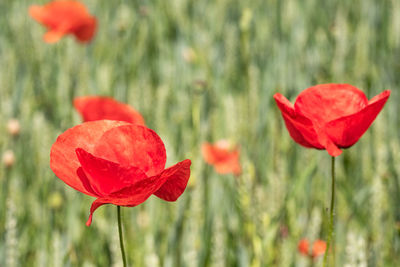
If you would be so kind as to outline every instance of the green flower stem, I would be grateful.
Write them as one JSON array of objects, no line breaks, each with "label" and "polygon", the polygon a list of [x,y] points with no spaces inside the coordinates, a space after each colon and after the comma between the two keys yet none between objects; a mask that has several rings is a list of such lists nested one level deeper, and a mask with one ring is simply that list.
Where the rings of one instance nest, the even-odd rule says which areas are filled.
[{"label": "green flower stem", "polygon": [[[335,210],[334,212],[335,204],[335,157],[332,156],[331,174],[332,176],[331,195],[330,215],[329,229],[329,233],[327,243],[326,250],[324,256],[323,267],[327,266],[328,253],[330,248],[331,242],[333,243],[332,236],[333,238],[334,230],[334,220]],[[335,257],[334,253],[332,257]]]},{"label": "green flower stem", "polygon": [[122,231],[121,214],[121,207],[119,206],[117,206],[118,225],[119,235],[120,245],[122,257],[123,262],[123,266],[126,267],[127,265],[125,252],[124,248],[123,237]]}]

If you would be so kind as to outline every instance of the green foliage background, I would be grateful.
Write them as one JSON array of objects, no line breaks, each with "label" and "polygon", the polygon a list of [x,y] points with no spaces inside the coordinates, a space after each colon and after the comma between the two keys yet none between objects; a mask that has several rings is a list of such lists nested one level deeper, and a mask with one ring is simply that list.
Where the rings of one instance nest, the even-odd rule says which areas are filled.
[{"label": "green foliage background", "polygon": [[[319,83],[349,83],[362,89],[369,99],[385,89],[393,90],[389,101],[372,126],[357,144],[337,158],[336,266],[400,266],[400,152],[399,131],[400,119],[398,87],[400,80],[400,2],[396,0],[304,0],[220,0],[216,1],[174,0],[84,0],[90,11],[98,17],[99,25],[96,37],[89,46],[79,45],[71,36],[54,45],[45,44],[41,39],[45,29],[28,16],[28,7],[34,2],[25,0],[2,1],[0,5],[0,154],[12,149],[17,159],[13,168],[0,167],[0,266],[108,266],[121,264],[117,232],[116,206],[102,206],[96,213],[91,228],[85,226],[92,198],[71,189],[55,176],[49,168],[49,150],[57,135],[82,121],[71,105],[74,96],[90,95],[108,95],[133,106],[142,113],[148,126],[156,131],[166,144],[169,166],[188,157],[193,161],[189,188],[176,203],[166,203],[155,197],[134,208],[123,208],[126,244],[131,266],[310,266],[310,261],[297,253],[297,243],[301,238],[326,239],[330,193],[330,157],[326,152],[303,148],[292,141],[272,97],[278,91],[293,101],[301,90]],[[200,147],[203,141],[217,141],[223,137],[240,144],[243,174],[239,177],[217,175],[201,158]],[[19,137],[12,137],[5,127],[10,118],[18,118],[22,128]]]}]

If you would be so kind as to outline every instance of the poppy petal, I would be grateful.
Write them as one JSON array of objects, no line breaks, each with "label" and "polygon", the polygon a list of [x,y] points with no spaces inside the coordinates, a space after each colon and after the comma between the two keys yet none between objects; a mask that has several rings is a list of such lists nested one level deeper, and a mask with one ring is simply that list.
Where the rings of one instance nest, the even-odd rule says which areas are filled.
[{"label": "poppy petal", "polygon": [[232,153],[223,161],[218,162],[213,165],[215,165],[215,169],[218,173],[223,174],[234,173],[232,174],[239,175],[241,172],[241,167],[239,161],[239,151],[236,151]]},{"label": "poppy petal", "polygon": [[37,5],[33,5],[29,7],[29,15],[36,20],[41,23],[43,23],[44,11],[43,7]]},{"label": "poppy petal", "polygon": [[179,197],[185,190],[190,176],[190,172],[191,160],[187,159],[174,165],[164,170],[160,175],[167,177],[166,182],[162,185],[160,189],[154,193],[158,197],[167,201],[176,201]]},{"label": "poppy petal", "polygon": [[95,196],[93,193],[86,189],[83,183],[77,173],[78,168],[82,166],[81,165],[76,155],[75,149],[79,147],[91,153],[92,153],[95,144],[101,137],[104,133],[114,127],[129,124],[125,122],[111,121],[102,121],[87,122],[69,129],[60,135],[52,146],[50,154],[50,166],[57,177],[73,188],[88,195]]},{"label": "poppy petal", "polygon": [[306,239],[301,239],[298,244],[298,251],[302,254],[306,256],[310,255],[309,254],[309,241]]},{"label": "poppy petal", "polygon": [[218,162],[223,161],[228,158],[229,158],[232,153],[228,148],[221,148],[216,145],[213,145],[207,142],[202,145],[201,151],[205,161],[210,164],[214,164]]},{"label": "poppy petal", "polygon": [[49,30],[43,37],[44,41],[48,43],[55,43],[61,39],[65,34],[64,32],[55,30]]},{"label": "poppy petal", "polygon": [[100,199],[96,199],[92,204],[90,210],[90,214],[88,219],[86,223],[87,226],[90,226],[92,222],[93,216],[94,211],[98,208],[103,205],[108,204],[107,202],[104,202]]},{"label": "poppy petal", "polygon": [[318,140],[321,145],[325,148],[330,155],[334,157],[338,156],[343,152],[339,148],[328,135],[325,131],[324,129],[318,128],[317,130],[318,136]]},{"label": "poppy petal", "polygon": [[213,146],[209,143],[204,143],[201,148],[202,154],[205,161],[209,164],[214,164],[216,161],[217,163],[217,157],[214,152]]},{"label": "poppy petal", "polygon": [[326,243],[325,241],[321,240],[316,240],[313,244],[311,255],[314,258],[323,255],[325,253],[327,244]]},{"label": "poppy petal", "polygon": [[312,120],[314,124],[324,125],[326,123],[332,120],[358,112],[368,104],[368,100],[363,92],[354,86],[347,84],[321,84],[306,89],[300,93],[296,99],[294,107],[296,113],[300,114]]},{"label": "poppy petal", "polygon": [[79,167],[76,172],[82,183],[82,184],[86,190],[92,194],[92,196],[99,197],[102,195],[102,194],[97,191],[91,184],[89,180],[82,167]]},{"label": "poppy petal", "polygon": [[166,151],[163,143],[159,136],[152,130],[143,126],[137,125],[129,124],[118,127],[112,128],[104,134],[96,145],[94,155],[107,160],[118,163],[124,166],[135,166],[139,168],[148,176],[152,176],[157,175],[163,171],[166,163]]},{"label": "poppy petal", "polygon": [[82,97],[74,98],[74,105],[76,109],[81,115],[84,121],[89,121],[106,119],[124,121],[129,122],[135,124],[144,125],[144,120],[140,113],[128,105],[117,101],[112,98],[107,97],[91,96],[86,96]]},{"label": "poppy petal", "polygon": [[390,95],[390,90],[387,90],[376,96],[369,101],[367,106],[358,112],[354,114],[350,115],[328,122],[325,127],[325,131],[329,134],[330,139],[337,145],[344,148],[349,147],[356,143],[359,139],[366,131],[370,126],[384,106],[386,102]]},{"label": "poppy petal", "polygon": [[91,224],[94,211],[102,205],[107,204],[112,204],[120,206],[124,206],[133,207],[139,205],[145,201],[163,185],[168,177],[169,176],[161,175],[146,178],[136,182],[130,186],[113,193],[108,196],[99,198],[93,202],[90,211],[90,215],[87,223],[88,227]]},{"label": "poppy petal", "polygon": [[96,157],[82,149],[78,148],[76,151],[77,156],[86,175],[92,188],[101,196],[105,196],[117,191],[132,184],[136,181],[143,179],[148,177],[138,168],[134,167],[123,167],[116,163],[112,162]]},{"label": "poppy petal", "polygon": [[93,37],[96,27],[96,19],[89,14],[85,6],[80,1],[66,0],[60,0],[58,1],[53,1],[41,6],[34,5],[29,8],[29,13],[31,17],[39,22],[49,29],[49,32],[44,36],[44,40],[49,43],[53,43],[59,40],[64,34],[74,34],[80,41],[85,42],[89,41]]},{"label": "poppy petal", "polygon": [[96,18],[92,17],[88,18],[88,19],[86,24],[85,24],[76,31],[75,30],[74,34],[79,41],[83,42],[87,42],[91,41],[95,33],[97,25],[97,21]]},{"label": "poppy petal", "polygon": [[306,117],[300,114],[297,114],[293,106],[283,95],[277,93],[273,96],[280,110],[286,126],[288,130],[290,135],[297,143],[306,147],[313,147],[319,149],[323,149],[323,147],[318,141],[318,137],[312,122]]}]

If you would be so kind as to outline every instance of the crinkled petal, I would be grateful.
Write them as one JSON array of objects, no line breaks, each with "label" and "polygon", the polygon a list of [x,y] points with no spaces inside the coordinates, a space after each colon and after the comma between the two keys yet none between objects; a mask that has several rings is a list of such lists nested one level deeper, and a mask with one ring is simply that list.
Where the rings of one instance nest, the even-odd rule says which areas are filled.
[{"label": "crinkled petal", "polygon": [[123,167],[116,163],[112,162],[96,157],[82,149],[78,148],[76,152],[78,158],[89,182],[94,191],[98,193],[99,196],[105,196],[122,189],[123,188],[133,184],[137,181],[147,178],[147,177],[139,168],[131,166]]},{"label": "crinkled petal", "polygon": [[317,134],[314,128],[312,121],[306,117],[300,114],[296,113],[293,106],[283,95],[277,93],[273,96],[279,108],[284,119],[285,123],[290,135],[294,141],[303,146],[311,148],[323,149],[324,147],[319,143]]},{"label": "crinkled petal", "polygon": [[164,170],[160,175],[162,180],[166,176],[166,182],[162,185],[160,189],[154,193],[158,197],[164,200],[169,201],[176,201],[185,190],[190,176],[190,172],[191,160],[187,159],[178,163]]},{"label": "crinkled petal", "polygon": [[135,124],[144,125],[144,120],[140,113],[128,105],[117,101],[112,98],[108,97],[92,96],[86,96],[82,97],[74,98],[74,105],[76,109],[81,115],[84,121],[89,121],[106,119],[124,121],[129,122]]},{"label": "crinkled petal", "polygon": [[102,135],[111,128],[123,125],[129,125],[125,122],[111,121],[96,121],[92,122],[88,122],[81,124],[69,129],[60,135],[52,146],[50,154],[50,166],[57,177],[73,188],[88,195],[97,196],[86,189],[77,173],[78,169],[81,165],[76,155],[76,148],[81,148],[90,153],[92,153],[96,142],[98,142]]},{"label": "crinkled petal", "polygon": [[135,166],[139,168],[148,176],[152,176],[157,175],[163,171],[166,163],[166,153],[164,145],[159,136],[152,130],[143,126],[130,124],[113,128],[106,132],[97,143],[94,154],[96,156],[114,162],[118,163],[124,166]]},{"label": "crinkled petal", "polygon": [[370,126],[384,106],[386,102],[390,95],[390,91],[387,90],[376,96],[369,101],[367,106],[358,112],[332,121],[326,124],[325,129],[330,138],[337,146],[345,148],[349,147],[355,144],[359,139],[366,131]]},{"label": "crinkled petal", "polygon": [[366,106],[368,102],[368,100],[363,92],[354,86],[347,84],[321,84],[306,89],[300,93],[295,102],[294,107],[296,114],[301,114],[311,120],[314,124],[323,125],[332,120],[358,112]]},{"label": "crinkled petal", "polygon": [[168,176],[162,175],[150,177],[141,180],[128,187],[124,188],[105,197],[98,198],[92,205],[90,211],[90,215],[87,223],[88,227],[91,224],[94,211],[102,205],[107,204],[112,204],[120,206],[124,206],[133,207],[138,205],[144,202],[164,184],[168,178]]}]

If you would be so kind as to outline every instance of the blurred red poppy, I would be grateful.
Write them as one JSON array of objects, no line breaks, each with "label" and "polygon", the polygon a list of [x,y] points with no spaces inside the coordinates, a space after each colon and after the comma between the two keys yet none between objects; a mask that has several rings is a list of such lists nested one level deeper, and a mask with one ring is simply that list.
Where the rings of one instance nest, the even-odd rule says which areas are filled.
[{"label": "blurred red poppy", "polygon": [[238,176],[241,172],[241,168],[239,160],[240,152],[238,148],[231,148],[231,145],[225,140],[221,140],[213,144],[207,143],[207,142],[202,145],[202,154],[205,161],[209,164],[214,166],[216,171],[221,174],[225,174],[232,173]]},{"label": "blurred red poppy", "polygon": [[302,254],[306,256],[310,255],[309,254],[309,243],[307,239],[301,239],[298,244],[298,251]]},{"label": "blurred red poppy", "polygon": [[306,239],[301,239],[298,244],[298,251],[303,255],[307,256],[311,258],[315,258],[321,256],[325,253],[326,249],[326,242],[322,240],[316,240],[313,244],[312,250],[310,253],[309,246],[309,241]]},{"label": "blurred red poppy", "polygon": [[191,161],[187,159],[165,169],[166,155],[164,144],[158,135],[152,130],[142,126],[119,121],[100,120],[98,121],[86,122],[69,129],[59,136],[51,148],[50,159],[50,166],[56,176],[73,188],[83,193],[97,198],[92,204],[87,225],[91,224],[93,212],[102,205],[109,204],[131,207],[141,204],[153,194],[166,201],[175,201],[185,190],[190,174]]},{"label": "blurred red poppy", "polygon": [[316,257],[321,256],[325,253],[327,244],[326,243],[325,241],[321,240],[316,240],[313,244],[311,255],[311,257],[315,258]]},{"label": "blurred red poppy", "polygon": [[353,86],[346,84],[321,84],[309,88],[303,91],[297,98],[294,105],[289,102],[283,95],[276,93],[274,98],[281,112],[288,130],[294,141],[306,147],[320,149],[326,149],[331,156],[338,156],[343,152],[338,148],[347,148],[355,144],[370,126],[385,104],[390,95],[390,90],[387,90],[369,100],[362,91]]},{"label": "blurred red poppy", "polygon": [[114,120],[123,121],[135,124],[145,125],[144,119],[140,113],[130,106],[126,104],[117,101],[112,98],[108,97],[94,96],[86,96],[82,97],[74,98],[74,106],[77,111],[81,114],[82,118],[85,122],[89,121],[100,120]]},{"label": "blurred red poppy", "polygon": [[43,36],[46,43],[54,43],[61,39],[64,35],[73,34],[81,43],[89,42],[93,37],[96,30],[97,24],[96,18],[90,15],[84,5],[78,1],[68,0],[61,0],[57,1],[53,1],[48,3],[43,6],[33,5],[29,8],[29,15],[37,21],[45,26],[49,31]]}]

